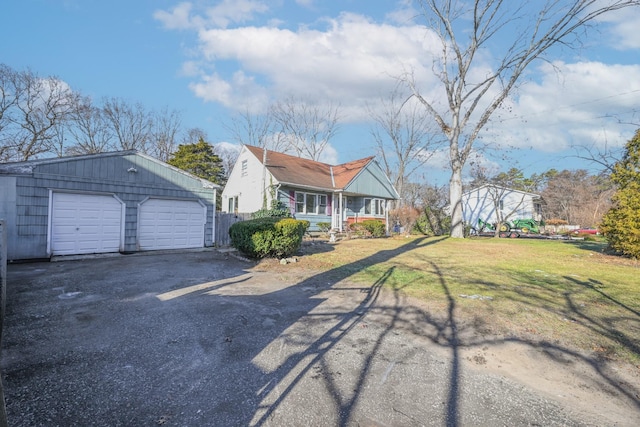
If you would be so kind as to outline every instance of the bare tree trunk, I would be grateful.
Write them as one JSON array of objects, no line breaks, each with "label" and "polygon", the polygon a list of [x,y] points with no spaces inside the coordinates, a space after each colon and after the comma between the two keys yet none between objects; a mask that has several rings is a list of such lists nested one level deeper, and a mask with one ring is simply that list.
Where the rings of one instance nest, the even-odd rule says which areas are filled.
[{"label": "bare tree trunk", "polygon": [[451,212],[451,227],[450,236],[456,238],[464,238],[464,226],[462,206],[462,166],[461,162],[452,162],[452,172],[449,184],[449,196]]}]

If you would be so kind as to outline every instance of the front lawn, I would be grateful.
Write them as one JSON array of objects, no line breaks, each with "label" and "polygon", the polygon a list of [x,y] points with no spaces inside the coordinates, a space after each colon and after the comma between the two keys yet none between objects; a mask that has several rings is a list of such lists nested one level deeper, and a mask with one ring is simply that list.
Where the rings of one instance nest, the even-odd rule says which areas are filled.
[{"label": "front lawn", "polygon": [[365,284],[372,284],[384,277],[384,287],[396,289],[423,300],[432,311],[445,311],[454,304],[456,319],[467,324],[473,324],[478,333],[554,344],[589,352],[599,358],[625,360],[638,365],[640,361],[640,263],[604,254],[604,244],[596,242],[517,239],[456,239],[436,238],[403,238],[346,240],[335,245],[329,250],[314,250],[314,246],[308,246],[301,262],[292,267],[298,269],[323,270],[330,274],[338,272],[350,281]]}]

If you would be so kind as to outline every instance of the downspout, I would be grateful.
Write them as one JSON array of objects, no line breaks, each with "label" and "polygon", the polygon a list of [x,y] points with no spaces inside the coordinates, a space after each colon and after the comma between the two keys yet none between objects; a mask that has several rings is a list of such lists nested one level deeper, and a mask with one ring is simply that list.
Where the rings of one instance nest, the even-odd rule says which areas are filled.
[{"label": "downspout", "polygon": [[266,174],[267,170],[266,166],[267,156],[267,150],[265,146],[263,149],[263,161],[262,159],[263,167],[262,188],[262,192],[261,196],[263,203],[263,209],[268,209],[266,195]]},{"label": "downspout", "polygon": [[[282,184],[278,183],[278,184],[276,187],[274,196],[277,203],[277,206],[280,206],[279,199],[279,191],[281,187]],[[271,202],[272,206],[273,204],[273,199]]]},{"label": "downspout", "polygon": [[213,210],[212,215],[212,246],[216,246],[216,222],[217,200],[217,190],[218,189],[214,188],[213,197],[213,201],[212,206]]},{"label": "downspout", "polygon": [[332,185],[333,188],[335,188],[335,182],[334,177],[333,168],[334,167],[330,166],[330,173]]}]

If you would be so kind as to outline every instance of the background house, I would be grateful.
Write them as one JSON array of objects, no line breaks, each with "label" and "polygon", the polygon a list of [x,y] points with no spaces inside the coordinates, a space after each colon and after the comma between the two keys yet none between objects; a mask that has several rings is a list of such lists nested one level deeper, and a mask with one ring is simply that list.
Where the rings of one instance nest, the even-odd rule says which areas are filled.
[{"label": "background house", "polygon": [[310,221],[312,230],[317,230],[317,224],[321,222],[330,223],[333,229],[343,230],[347,224],[372,219],[379,219],[388,223],[388,210],[390,201],[398,199],[398,194],[389,179],[373,157],[369,157],[336,166],[268,150],[244,144],[222,194],[222,212],[252,213],[265,207],[270,208],[274,200],[281,202],[296,218]]},{"label": "background house", "polygon": [[466,224],[476,227],[478,223],[478,219],[490,224],[498,223],[507,220],[534,218],[537,222],[541,220],[541,209],[540,196],[536,194],[502,187],[488,184],[478,187],[462,194],[462,200],[463,218]]},{"label": "background house", "polygon": [[8,260],[46,258],[55,255],[64,255],[166,249],[177,249],[210,246],[214,243],[215,197],[218,186],[153,158],[134,151],[124,151],[90,155],[0,164],[0,217],[6,221]]}]

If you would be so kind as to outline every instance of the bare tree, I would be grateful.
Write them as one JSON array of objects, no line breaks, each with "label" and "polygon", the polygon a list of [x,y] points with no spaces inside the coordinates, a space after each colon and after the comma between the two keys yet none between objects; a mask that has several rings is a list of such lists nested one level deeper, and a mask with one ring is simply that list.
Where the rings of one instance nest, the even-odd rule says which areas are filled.
[{"label": "bare tree", "polygon": [[16,84],[17,73],[12,69],[4,64],[0,64],[0,161],[5,161],[11,158],[13,146],[12,140],[9,136],[8,129],[12,122],[11,116],[15,107],[15,105],[19,98],[17,91],[19,88]]},{"label": "bare tree", "polygon": [[166,107],[153,115],[153,122],[151,132],[149,151],[151,155],[162,161],[167,162],[173,153],[176,151],[178,143],[177,139],[181,128],[181,114],[175,110],[170,110]]},{"label": "bare tree", "polygon": [[403,205],[406,201],[405,183],[409,181],[414,172],[423,166],[435,153],[440,146],[442,142],[434,139],[434,122],[431,116],[415,102],[404,102],[407,98],[395,90],[388,99],[383,99],[380,104],[381,110],[377,111],[370,107],[370,114],[376,124],[371,131],[377,147],[377,154],[400,196],[399,206]]},{"label": "bare tree", "polygon": [[614,166],[622,157],[624,153],[624,147],[613,147],[606,142],[603,148],[598,148],[592,145],[591,146],[581,145],[574,145],[573,147],[576,152],[576,157],[583,160],[586,160],[595,164],[600,167],[603,167],[606,173],[610,174],[613,170]]},{"label": "bare tree", "polygon": [[289,97],[283,101],[278,102],[272,106],[271,113],[279,131],[286,139],[287,147],[299,157],[305,157],[316,161],[320,159],[322,153],[332,137],[336,134],[339,128],[339,106],[331,104],[325,107]]},{"label": "bare tree", "polygon": [[549,177],[546,188],[541,192],[546,205],[546,219],[563,219],[569,224],[585,226],[595,226],[599,224],[604,214],[611,205],[611,198],[614,192],[614,186],[607,177],[590,175],[586,170],[578,170],[573,171],[565,170],[559,172],[555,171]]},{"label": "bare tree", "polygon": [[244,144],[268,149],[280,152],[287,152],[289,148],[288,143],[282,132],[277,129],[275,120],[272,111],[270,106],[264,114],[255,114],[247,110],[239,113],[233,118],[229,124],[225,126],[231,135],[231,140],[239,144]]},{"label": "bare tree", "polygon": [[19,98],[17,91],[19,89],[16,85],[16,81],[17,73],[12,69],[4,64],[0,64],[0,136],[2,133],[3,129],[9,125],[10,121],[10,114]]},{"label": "bare tree", "polygon": [[[412,72],[401,78],[411,89],[414,95],[434,118],[449,142],[450,167],[449,198],[452,216],[451,236],[462,238],[464,234],[461,198],[462,194],[462,170],[481,131],[493,114],[517,85],[523,73],[533,61],[543,56],[556,45],[573,46],[579,41],[578,33],[602,15],[628,7],[640,5],[640,0],[570,0],[564,1],[550,0],[533,2],[529,0],[476,0],[467,2],[458,0],[417,0],[427,26],[440,40],[441,53],[433,65],[433,70],[440,82],[446,96],[446,105],[441,109],[438,102],[422,91]],[[481,66],[489,50],[498,61],[492,69]]]},{"label": "bare tree", "polygon": [[182,138],[180,144],[183,145],[197,144],[200,140],[209,141],[208,134],[203,129],[199,128],[189,128],[186,132]]},{"label": "bare tree", "polygon": [[90,98],[86,97],[79,100],[78,105],[74,110],[70,117],[68,132],[75,142],[64,149],[64,153],[73,155],[101,153],[115,149],[114,140],[114,132],[107,119],[103,109],[99,107],[94,106]]},{"label": "bare tree", "polygon": [[216,153],[222,160],[224,169],[225,169],[227,177],[230,176],[239,155],[239,150],[232,147],[227,144],[220,143],[213,146]]},{"label": "bare tree", "polygon": [[147,152],[152,130],[153,123],[151,114],[140,103],[130,104],[123,99],[115,98],[109,98],[104,100],[103,105],[103,112],[109,125],[115,136],[116,140],[116,148],[122,150],[129,150],[134,149],[143,152]]},{"label": "bare tree", "polygon": [[2,66],[0,81],[2,85],[2,95],[0,107],[0,157],[5,160],[16,160],[21,161],[28,160],[43,153],[54,151],[54,146],[57,142],[56,136],[60,128],[60,124],[66,121],[76,104],[77,94],[66,84],[56,77],[41,78],[30,70],[22,71],[15,71],[6,66]]},{"label": "bare tree", "polygon": [[446,190],[444,186],[422,185],[415,185],[413,184],[409,186],[415,189],[424,213],[424,222],[421,231],[425,234],[443,235],[448,227],[446,208],[447,203]]}]

